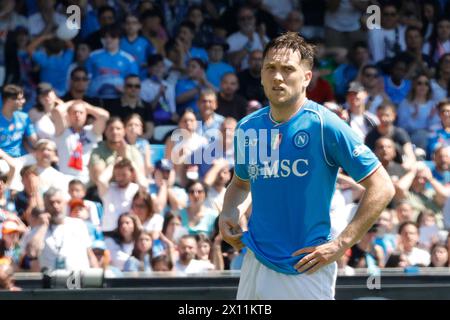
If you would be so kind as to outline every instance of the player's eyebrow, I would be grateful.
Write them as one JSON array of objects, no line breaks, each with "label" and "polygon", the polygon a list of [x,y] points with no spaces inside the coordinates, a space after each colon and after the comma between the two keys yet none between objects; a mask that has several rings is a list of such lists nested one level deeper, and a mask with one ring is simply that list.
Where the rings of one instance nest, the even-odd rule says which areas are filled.
[{"label": "player's eyebrow", "polygon": [[282,62],[278,63],[275,61],[271,61],[264,64],[265,67],[279,65],[282,67],[288,67],[295,68],[295,65],[290,63],[284,63]]}]

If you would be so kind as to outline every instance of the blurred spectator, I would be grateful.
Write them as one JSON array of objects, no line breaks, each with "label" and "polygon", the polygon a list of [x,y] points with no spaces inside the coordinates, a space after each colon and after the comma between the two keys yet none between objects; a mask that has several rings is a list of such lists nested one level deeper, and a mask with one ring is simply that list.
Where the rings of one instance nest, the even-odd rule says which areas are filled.
[{"label": "blurred spectator", "polygon": [[446,53],[450,53],[450,18],[443,16],[436,21],[436,24],[432,34],[431,35],[428,42],[424,44],[423,48],[423,52],[428,55],[436,62]]},{"label": "blurred spectator", "polygon": [[6,63],[7,60],[9,65],[11,62],[8,58],[6,45],[7,43],[8,35],[13,33],[18,27],[27,28],[27,21],[25,17],[19,14],[15,10],[15,0],[6,0],[1,2],[0,7],[0,73],[0,85],[3,85],[4,81],[6,77],[8,67]]},{"label": "blurred spectator", "polygon": [[130,14],[125,17],[125,35],[121,37],[120,42],[120,49],[129,54],[132,55],[138,65],[139,70],[141,71],[139,74],[141,79],[144,79],[146,76],[147,59],[149,55],[156,53],[156,51],[151,42],[144,37],[139,35],[139,32],[142,26],[139,20],[135,15]]},{"label": "blurred spectator", "polygon": [[402,201],[397,202],[395,209],[395,224],[397,227],[397,232],[398,230],[398,226],[406,222],[413,221],[417,219],[418,214],[415,210],[410,202],[406,200],[402,200]]},{"label": "blurred spectator", "polygon": [[140,21],[142,25],[142,34],[153,46],[158,54],[164,54],[165,50],[164,48],[169,38],[166,31],[164,27],[163,20],[161,14],[156,10],[148,10],[143,12],[140,18]]},{"label": "blurred spectator", "polygon": [[437,64],[435,76],[431,81],[432,92],[433,96],[433,100],[437,102],[447,99],[450,80],[450,53],[442,55],[442,56]]},{"label": "blurred spectator", "polygon": [[152,254],[153,241],[151,233],[145,231],[141,231],[139,235],[135,241],[133,250],[131,255],[125,263],[122,271],[129,272],[148,272],[152,271],[152,262],[153,252]]},{"label": "blurred spectator", "polygon": [[194,112],[190,109],[186,109],[180,118],[178,127],[171,136],[171,137],[166,140],[165,147],[165,153],[164,158],[172,161],[175,167],[176,177],[183,186],[186,178],[181,175],[182,169],[181,163],[182,164],[186,162],[194,151],[207,144],[207,139],[197,133],[197,128],[198,124]]},{"label": "blurred spectator", "polygon": [[135,170],[130,160],[124,158],[114,163],[109,163],[96,181],[99,195],[102,200],[105,209],[101,224],[104,232],[110,232],[116,229],[119,215],[130,210],[131,206],[132,200],[139,188],[137,184],[133,182],[135,175]]},{"label": "blurred spectator", "polygon": [[139,74],[137,63],[133,57],[119,48],[120,28],[113,26],[109,26],[101,29],[101,35],[103,44],[103,48],[92,52],[89,58],[86,62],[86,66],[91,80],[88,92],[88,96],[93,96],[104,99],[111,99],[118,98],[123,89],[123,85],[125,77],[130,74]]},{"label": "blurred spectator", "polygon": [[92,50],[91,49],[87,43],[83,42],[80,42],[76,44],[75,51],[75,55],[74,60],[69,68],[69,75],[75,68],[80,67],[85,67],[85,64],[90,55]]},{"label": "blurred spectator", "polygon": [[430,254],[426,251],[417,247],[418,242],[419,238],[419,231],[417,225],[413,222],[405,222],[400,225],[399,230],[400,239],[398,246],[399,252],[405,255],[410,266],[420,266],[424,267],[430,265]]},{"label": "blurred spectator", "polygon": [[20,219],[11,217],[3,222],[1,227],[2,237],[0,240],[0,252],[2,252],[4,257],[10,258],[11,265],[17,269],[19,265],[21,256],[21,249],[19,245],[19,240],[21,236],[27,229]]},{"label": "blurred spectator", "polygon": [[360,83],[356,82],[349,83],[350,84],[346,98],[348,106],[349,118],[348,122],[352,128],[360,138],[364,141],[366,135],[378,125],[378,119],[372,114],[366,110],[367,93],[364,88]]},{"label": "blurred spectator", "polygon": [[429,267],[449,267],[449,254],[448,250],[446,246],[442,244],[435,244],[431,249],[431,261]]},{"label": "blurred spectator", "polygon": [[[431,157],[432,161],[425,161],[426,164],[430,169],[434,178],[438,180],[438,181],[445,186],[450,186],[450,148],[447,146],[438,146],[433,152]],[[430,187],[432,186],[427,186]]]},{"label": "blurred spectator", "polygon": [[198,247],[197,252],[196,259],[207,262],[212,263],[214,266],[215,270],[224,270],[224,265],[223,258],[220,244],[221,238],[220,236],[218,237],[220,241],[216,241],[213,246],[213,242],[204,234],[198,234],[196,236]]},{"label": "blurred spectator", "polygon": [[141,97],[143,101],[150,104],[155,126],[167,124],[173,124],[177,119],[175,99],[175,85],[165,80],[164,77],[166,72],[166,68],[164,62],[164,57],[159,54],[148,56],[148,77],[142,82]]},{"label": "blurred spectator", "polygon": [[385,268],[404,268],[404,269],[409,266],[409,263],[407,258],[405,254],[395,253],[394,253],[390,255],[386,263]]},{"label": "blurred spectator", "polygon": [[304,17],[303,13],[298,10],[293,10],[288,13],[288,14],[283,24],[285,31],[297,32],[302,35],[302,29],[304,25]]},{"label": "blurred spectator", "polygon": [[193,23],[195,27],[194,37],[192,42],[195,46],[205,48],[212,36],[212,28],[208,21],[205,18],[201,5],[193,4],[188,9],[187,16],[187,20]]},{"label": "blurred spectator", "polygon": [[434,212],[430,210],[424,210],[418,215],[417,220],[417,224],[419,228],[419,233],[420,235],[418,245],[421,248],[426,250],[430,252],[431,247],[435,244],[439,242],[439,228],[437,222],[437,218]]},{"label": "blurred spectator", "polygon": [[175,42],[182,54],[185,65],[189,60],[193,58],[197,58],[204,62],[206,67],[208,60],[208,56],[206,50],[202,47],[194,46],[193,41],[195,34],[195,26],[192,22],[188,21],[183,21],[179,26],[178,32],[175,37]]},{"label": "blurred spectator", "polygon": [[205,71],[207,66],[200,58],[191,58],[188,63],[187,68],[187,77],[179,79],[176,84],[175,90],[177,109],[177,113],[181,116],[186,109],[189,108],[193,110],[197,116],[199,111],[197,103],[201,90],[206,88],[215,89],[213,85],[207,80]]},{"label": "blurred spectator", "polygon": [[375,244],[380,246],[383,250],[384,256],[384,264],[386,263],[390,255],[395,251],[397,244],[397,237],[396,230],[394,230],[394,219],[392,210],[384,209],[380,215],[377,222],[377,234],[375,240]]},{"label": "blurred spectator", "polygon": [[378,225],[376,224],[370,228],[370,229],[362,238],[358,243],[351,248],[351,253],[349,258],[348,265],[353,268],[365,268],[369,269],[369,272],[373,272],[379,268],[384,268],[384,252],[382,247],[374,243],[378,230]]},{"label": "blurred spectator", "polygon": [[2,104],[3,104],[0,115],[0,148],[10,156],[16,158],[26,155],[34,146],[37,140],[37,136],[28,114],[20,111],[25,101],[23,91],[21,87],[14,85],[7,85],[3,87],[2,94]]},{"label": "blurred spectator", "polygon": [[239,85],[239,81],[237,76],[233,73],[226,73],[222,78],[220,86],[220,90],[218,95],[217,104],[218,104],[217,113],[225,117],[232,117],[238,121],[243,118],[246,114],[247,100],[238,93]]},{"label": "blurred spectator", "polygon": [[[204,182],[209,188],[207,197],[205,201],[205,206],[214,210],[218,212],[222,211],[223,204],[227,185],[231,180],[231,176],[230,165],[226,162],[221,162],[221,166],[216,164],[210,169],[205,177]],[[220,167],[217,170],[216,167]]]},{"label": "blurred spectator", "polygon": [[[347,63],[341,64],[334,70],[333,75],[335,87],[335,91],[336,95],[341,99],[338,99],[342,101],[348,89],[349,84],[356,79],[361,69],[366,66],[369,60],[369,53],[366,42],[356,42],[352,44],[352,45],[348,54],[348,59]],[[327,99],[326,101],[331,101],[331,99]]]},{"label": "blurred spectator", "polygon": [[248,57],[250,52],[257,50],[262,50],[269,41],[268,37],[265,34],[265,27],[257,29],[256,26],[256,18],[253,9],[247,6],[241,6],[237,13],[237,18],[239,27],[239,31],[232,34],[226,39],[230,47],[229,54],[229,62],[238,70],[245,70],[249,65]]},{"label": "blurred spectator", "polygon": [[406,170],[397,162],[395,162],[396,153],[396,149],[394,141],[388,137],[379,137],[375,142],[374,149],[373,149],[378,158],[389,175],[394,183],[401,184],[402,178],[406,174]]},{"label": "blurred spectator", "polygon": [[174,37],[176,33],[176,29],[178,26],[180,21],[183,21],[187,14],[188,7],[185,1],[169,0],[165,1],[162,1],[161,5],[161,9],[163,13],[163,20],[165,21],[165,25],[169,36]]},{"label": "blurred spectator", "polygon": [[343,47],[350,49],[353,43],[364,38],[364,34],[361,30],[361,17],[363,12],[365,12],[369,3],[367,2],[344,0],[339,1],[327,1],[327,9],[325,13],[325,35],[326,45],[330,47]]},{"label": "blurred spectator", "polygon": [[325,80],[321,78],[321,72],[318,68],[318,61],[315,61],[313,67],[311,80],[306,90],[307,98],[316,102],[322,104],[328,101],[335,101],[335,97],[333,91],[333,89],[329,83]]},{"label": "blurred spectator", "polygon": [[101,102],[100,99],[93,97],[88,97],[86,96],[88,88],[89,83],[89,79],[87,71],[84,67],[76,67],[71,71],[69,81],[68,90],[66,94],[61,98],[63,101],[67,102],[71,100],[82,100],[92,105],[100,105]]},{"label": "blurred spectator", "polygon": [[164,218],[159,214],[150,194],[146,190],[140,189],[134,196],[132,200],[131,208],[133,212],[139,219],[141,224],[144,231],[149,232],[153,240],[159,239],[161,233],[163,228]]},{"label": "blurred spectator", "polygon": [[102,48],[104,46],[102,43],[103,34],[104,30],[113,25],[117,24],[115,8],[107,5],[103,5],[97,9],[97,17],[99,25],[99,28],[95,31],[91,33],[87,36],[86,41],[92,51],[95,51]]},{"label": "blurred spectator", "polygon": [[89,235],[92,241],[96,241],[103,240],[103,235],[98,225],[94,225],[91,221],[91,218],[89,208],[84,202],[84,200],[80,199],[71,199],[68,203],[69,212],[68,210],[68,216],[74,218],[78,218],[84,222],[88,230]]},{"label": "blurred spectator", "polygon": [[435,150],[439,147],[446,147],[450,146],[450,100],[445,99],[437,104],[436,108],[439,114],[440,119],[442,128],[438,130],[434,131],[429,135],[427,147],[427,153],[429,156],[433,154]]},{"label": "blurred spectator", "polygon": [[51,85],[47,83],[40,83],[37,88],[37,102],[33,108],[29,110],[29,114],[30,120],[33,122],[38,138],[53,139],[55,138],[55,125],[52,119],[52,110],[57,104],[61,104],[64,102],[60,99],[59,99]]},{"label": "blurred spectator", "polygon": [[436,22],[441,12],[441,8],[437,0],[425,0],[420,2],[421,6],[420,12],[422,16],[421,20],[422,24],[422,31],[425,40],[429,40],[433,32],[436,25]]},{"label": "blurred spectator", "polygon": [[188,234],[188,232],[186,228],[182,226],[182,221],[180,216],[176,214],[170,213],[169,213],[165,216],[164,221],[162,233],[170,242],[175,243],[179,243],[180,239],[184,236]]},{"label": "blurred spectator", "polygon": [[[42,82],[46,82],[52,85],[57,95],[62,96],[66,94],[67,89],[66,82],[68,70],[74,57],[74,47],[71,41],[64,41],[54,36],[54,34],[48,33],[34,39],[27,47],[27,51],[35,64],[39,67],[40,81]],[[43,44],[44,50],[36,50]]]},{"label": "blurred spectator", "polygon": [[228,73],[234,73],[236,69],[229,64],[223,61],[224,59],[224,54],[229,50],[229,45],[225,41],[220,38],[213,38],[207,45],[207,49],[209,61],[207,69],[206,74],[208,81],[212,83],[218,92],[220,87],[220,83],[223,76]]},{"label": "blurred spectator", "polygon": [[193,273],[199,273],[204,272],[210,270],[214,270],[214,265],[208,261],[198,260],[195,258],[198,250],[198,245],[195,237],[191,235],[187,235],[180,238],[178,245],[179,255],[179,259],[175,263],[175,270],[181,272],[188,274]]},{"label": "blurred spectator", "polygon": [[[59,159],[58,165],[61,172],[65,174],[81,180],[84,184],[89,181],[89,176],[88,165],[92,150],[97,146],[97,142],[101,140],[106,121],[109,117],[109,113],[101,108],[95,107],[81,100],[72,100],[63,105],[59,105],[52,109],[52,115],[55,126],[55,140],[57,147]],[[95,121],[91,124],[86,124],[88,115],[92,116]]]},{"label": "blurred spectator", "polygon": [[207,194],[207,186],[203,183],[197,180],[188,182],[186,189],[189,195],[189,199],[188,206],[180,211],[180,216],[182,221],[182,225],[188,230],[189,234],[194,234],[204,233],[210,236],[213,230],[215,220],[219,212],[206,207],[205,202]]},{"label": "blurred spectator", "polygon": [[377,114],[377,109],[380,105],[385,104],[390,102],[390,100],[383,88],[382,79],[376,66],[369,64],[363,67],[359,76],[360,83],[363,85],[368,94],[368,97],[366,102],[367,110],[373,114]]},{"label": "blurred spectator", "polygon": [[39,35],[45,34],[51,31],[60,25],[66,23],[67,17],[55,11],[56,0],[37,0],[36,2],[39,11],[33,14],[28,17],[28,29],[32,37]]},{"label": "blurred spectator", "polygon": [[14,269],[10,264],[4,263],[0,263],[0,290],[17,291],[21,291],[21,288],[15,286],[15,282],[13,278],[14,274]]},{"label": "blurred spectator", "polygon": [[97,267],[97,262],[91,248],[91,240],[84,222],[78,219],[67,217],[65,210],[67,204],[60,190],[52,188],[45,193],[44,197],[46,213],[41,220],[41,225],[34,229],[34,233],[29,244],[28,250],[37,254],[30,257],[32,259],[39,259],[40,268],[45,268],[49,270],[63,269],[68,270],[84,270],[93,267]]},{"label": "blurred spectator", "polygon": [[372,29],[368,31],[368,42],[369,50],[371,53],[373,63],[379,63],[387,58],[391,58],[398,54],[406,49],[405,34],[406,27],[400,23],[400,19],[398,7],[392,2],[384,2],[381,7],[381,26]]},{"label": "blurred spectator", "polygon": [[[125,140],[126,133],[123,122],[118,117],[110,117],[106,123],[104,133],[106,140],[99,142],[98,146],[93,150],[89,162],[89,171],[91,180],[95,183],[98,183],[100,175],[104,175],[103,183],[106,183],[112,175],[113,166],[122,159],[128,159],[130,162],[135,175],[134,179],[140,184],[145,185],[145,175],[143,157],[136,147],[128,144]],[[111,170],[106,170],[108,168]]]},{"label": "blurred spectator", "polygon": [[16,171],[16,166],[14,162],[14,159],[7,154],[0,148],[0,162],[3,167],[5,164],[8,169],[7,171],[0,168],[0,211],[15,212],[15,206],[12,200],[10,190],[10,186],[15,175]]},{"label": "blurred spectator", "polygon": [[218,99],[216,94],[214,90],[209,89],[205,89],[200,92],[199,102],[198,100],[197,104],[199,107],[201,120],[201,124],[198,128],[198,133],[207,139],[208,142],[210,142],[216,137],[221,126],[225,118],[215,112],[218,107]]},{"label": "blurred spectator", "polygon": [[262,106],[260,102],[256,100],[249,100],[247,104],[246,113],[246,115],[248,115],[262,108]]},{"label": "blurred spectator", "polygon": [[144,122],[142,118],[139,114],[135,113],[130,113],[126,118],[124,123],[125,127],[125,139],[129,145],[135,146],[138,149],[142,156],[145,171],[144,174],[146,177],[151,175],[153,168],[151,161],[151,152],[149,141],[145,138],[144,133]]},{"label": "blurred spectator", "polygon": [[153,131],[152,116],[150,104],[149,104],[141,99],[141,81],[137,74],[128,74],[124,80],[124,89],[119,98],[115,99],[106,99],[102,101],[103,107],[109,112],[111,116],[121,117],[122,121],[133,113],[137,113],[145,122],[145,127],[141,128],[146,130],[146,137],[147,139],[151,137]]},{"label": "blurred spectator", "polygon": [[56,153],[57,151],[56,144],[52,140],[44,139],[40,139],[36,144],[36,149],[34,154],[36,161],[37,170],[40,182],[39,187],[40,191],[44,193],[51,187],[61,190],[66,198],[67,198],[68,185],[70,177],[67,176],[56,169],[52,165],[57,162],[57,157]]},{"label": "blurred spectator", "polygon": [[398,107],[401,102],[407,97],[412,87],[411,80],[406,79],[407,72],[407,68],[406,63],[399,58],[395,58],[392,62],[389,69],[389,74],[383,77],[384,87],[385,92],[388,96],[391,101]]},{"label": "blurred spectator", "polygon": [[84,205],[88,212],[90,221],[94,226],[100,226],[101,220],[103,213],[103,208],[100,203],[85,199],[86,195],[86,187],[80,180],[74,179],[69,182],[68,188],[68,192],[70,196],[69,202],[75,200],[82,200]]},{"label": "blurred spectator", "polygon": [[18,215],[26,224],[31,225],[31,213],[34,208],[44,209],[44,203],[41,192],[40,187],[40,181],[36,165],[27,165],[22,168],[20,172],[22,179],[22,183],[24,187],[24,190],[16,194],[14,201],[15,201],[15,207]]},{"label": "blurred spectator", "polygon": [[249,67],[245,69],[238,73],[239,83],[240,84],[238,92],[245,98],[249,100],[255,100],[259,101],[263,105],[267,104],[267,99],[264,92],[261,82],[261,70],[263,62],[263,54],[262,50],[254,50],[249,53]]},{"label": "blurred spectator", "polygon": [[130,257],[134,249],[134,245],[140,234],[142,229],[138,218],[134,214],[126,213],[122,213],[114,224],[117,225],[116,229],[111,233],[109,235],[105,234],[105,244],[111,255],[111,265],[122,271],[126,262]]},{"label": "blurred spectator", "polygon": [[409,136],[405,130],[394,125],[396,117],[396,109],[391,103],[387,103],[379,106],[376,112],[379,122],[379,124],[366,135],[365,143],[370,149],[374,150],[376,141],[381,137],[387,137],[393,140],[395,144],[396,153],[395,162],[402,164],[405,169],[410,169],[415,162],[416,157]]},{"label": "blurred spectator", "polygon": [[423,40],[423,36],[421,30],[417,27],[411,26],[406,29],[405,35],[406,49],[398,55],[407,63],[407,77],[411,78],[420,73],[430,76],[432,75],[433,68],[435,63],[434,62],[429,55],[423,53],[422,50],[424,41]]},{"label": "blurred spectator", "polygon": [[427,76],[422,74],[417,76],[414,78],[412,87],[406,99],[401,102],[398,108],[398,126],[404,129],[410,135],[412,143],[426,151],[427,143],[427,132],[439,124],[438,114],[435,107],[436,102],[432,100],[432,91],[430,82]]}]

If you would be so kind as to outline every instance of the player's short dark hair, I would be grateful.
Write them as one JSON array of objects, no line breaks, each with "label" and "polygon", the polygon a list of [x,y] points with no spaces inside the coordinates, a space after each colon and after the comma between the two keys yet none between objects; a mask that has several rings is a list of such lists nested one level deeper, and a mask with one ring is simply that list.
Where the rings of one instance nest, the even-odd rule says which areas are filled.
[{"label": "player's short dark hair", "polygon": [[450,99],[446,99],[448,98],[444,99],[440,101],[439,102],[436,107],[439,112],[441,112],[442,108],[447,105],[450,105]]},{"label": "player's short dark hair", "polygon": [[285,49],[291,49],[300,53],[301,61],[304,62],[309,69],[312,69],[313,65],[314,55],[314,46],[306,42],[304,38],[300,36],[297,32],[286,32],[275,38],[270,41],[265,48],[263,52],[263,60],[270,50]]},{"label": "player's short dark hair", "polygon": [[2,92],[2,101],[6,101],[8,99],[17,99],[18,96],[24,94],[22,87],[13,84],[9,84],[5,86],[4,85]]}]

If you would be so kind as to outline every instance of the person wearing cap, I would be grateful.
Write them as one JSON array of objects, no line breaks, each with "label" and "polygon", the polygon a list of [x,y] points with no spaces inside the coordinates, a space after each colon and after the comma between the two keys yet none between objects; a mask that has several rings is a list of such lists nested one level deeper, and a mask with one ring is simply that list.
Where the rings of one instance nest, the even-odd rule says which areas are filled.
[{"label": "person wearing cap", "polygon": [[206,72],[206,76],[209,82],[213,84],[217,91],[220,87],[220,83],[222,78],[224,74],[229,73],[235,73],[236,71],[234,67],[224,61],[224,54],[228,51],[229,47],[228,43],[221,38],[215,37],[207,45],[207,50],[209,59],[208,66]]},{"label": "person wearing cap", "polygon": [[350,126],[363,141],[368,133],[379,124],[379,122],[375,115],[372,114],[366,110],[367,91],[365,89],[359,82],[354,81],[350,83],[346,98],[348,109],[349,118],[347,121]]},{"label": "person wearing cap", "polygon": [[101,240],[103,239],[103,235],[99,227],[94,225],[91,221],[90,212],[88,207],[83,199],[74,198],[68,201],[69,212],[68,213],[70,217],[75,218],[81,219],[85,224],[87,228],[92,241]]},{"label": "person wearing cap", "polygon": [[38,84],[36,92],[37,98],[36,104],[30,109],[29,114],[31,120],[35,126],[36,132],[39,138],[51,139],[55,139],[55,126],[51,112],[52,109],[58,104],[65,103],[60,99],[58,98],[56,94],[54,89],[50,83],[42,82]]},{"label": "person wearing cap", "polygon": [[12,262],[15,266],[19,265],[21,254],[21,249],[19,243],[20,235],[26,231],[26,226],[21,222],[19,218],[13,218],[11,217],[3,222],[1,226],[2,237],[0,241],[0,251],[3,251],[5,256],[10,258]]}]

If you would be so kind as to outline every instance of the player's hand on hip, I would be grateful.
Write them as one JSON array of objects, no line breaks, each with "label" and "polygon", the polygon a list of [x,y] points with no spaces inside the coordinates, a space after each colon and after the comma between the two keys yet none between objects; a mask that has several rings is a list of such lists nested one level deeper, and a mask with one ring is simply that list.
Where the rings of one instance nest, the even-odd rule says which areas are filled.
[{"label": "player's hand on hip", "polygon": [[229,218],[221,216],[219,219],[219,229],[224,241],[225,241],[235,248],[237,250],[241,250],[244,246],[244,245],[241,240],[241,238],[243,234],[242,230],[238,224],[237,224]]},{"label": "player's hand on hip", "polygon": [[315,272],[324,266],[337,260],[342,256],[344,252],[342,248],[334,241],[329,242],[318,246],[303,248],[293,253],[292,256],[297,256],[301,255],[306,254],[294,267],[300,273],[304,273],[311,274]]}]

